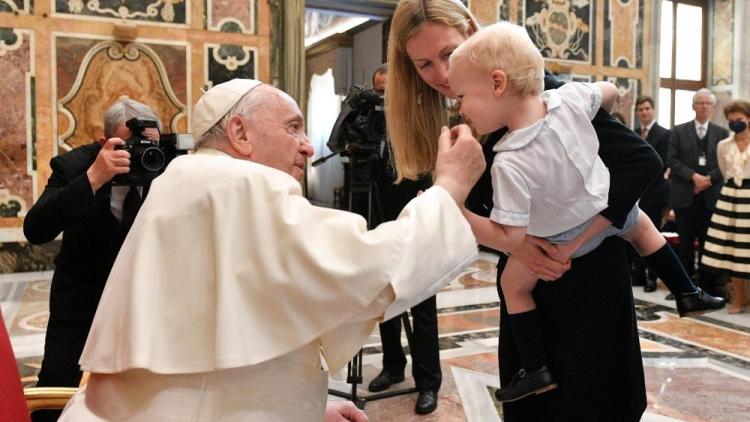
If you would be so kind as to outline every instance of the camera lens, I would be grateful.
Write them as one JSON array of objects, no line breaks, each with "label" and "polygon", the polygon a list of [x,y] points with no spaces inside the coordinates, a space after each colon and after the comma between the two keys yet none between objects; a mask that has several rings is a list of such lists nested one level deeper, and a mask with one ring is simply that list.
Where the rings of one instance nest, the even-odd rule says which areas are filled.
[{"label": "camera lens", "polygon": [[141,160],[142,165],[146,170],[154,172],[162,170],[165,164],[165,156],[163,152],[158,148],[154,147],[149,147],[142,153]]}]

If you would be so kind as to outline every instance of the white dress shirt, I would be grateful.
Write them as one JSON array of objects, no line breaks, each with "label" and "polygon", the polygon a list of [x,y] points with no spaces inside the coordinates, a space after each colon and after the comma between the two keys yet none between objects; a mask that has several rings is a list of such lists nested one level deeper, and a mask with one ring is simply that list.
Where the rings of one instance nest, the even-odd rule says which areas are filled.
[{"label": "white dress shirt", "polygon": [[598,155],[598,139],[591,121],[600,107],[602,94],[596,85],[584,83],[568,83],[558,89],[545,91],[541,96],[549,111],[545,117],[528,127],[507,133],[493,148],[496,154],[491,168],[494,206],[489,218],[498,223],[511,226],[527,226],[527,233],[537,236],[546,237],[564,232],[583,223],[607,207],[609,183],[609,173]]},{"label": "white dress shirt", "polygon": [[[707,120],[705,123],[701,123],[696,120],[694,120],[695,127],[696,131],[696,134],[699,139],[706,136],[708,128],[709,123]],[[704,136],[701,136],[701,127],[703,131],[702,135]]]}]

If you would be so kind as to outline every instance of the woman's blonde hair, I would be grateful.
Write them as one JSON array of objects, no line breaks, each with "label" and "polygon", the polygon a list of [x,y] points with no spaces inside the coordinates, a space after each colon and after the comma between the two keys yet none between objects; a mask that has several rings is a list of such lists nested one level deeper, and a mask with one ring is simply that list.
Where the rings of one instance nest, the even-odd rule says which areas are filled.
[{"label": "woman's blonde hair", "polygon": [[446,107],[446,98],[422,81],[406,51],[406,42],[427,22],[443,25],[454,28],[466,36],[473,30],[478,30],[479,24],[469,10],[458,0],[401,0],[393,16],[388,44],[388,61],[389,71],[386,89],[386,119],[398,181],[404,178],[415,179],[434,169],[437,152],[437,143],[441,126],[448,124],[448,111]]},{"label": "woman's blonde hair", "polygon": [[544,61],[541,53],[535,45],[524,28],[509,22],[499,22],[483,28],[453,51],[450,60],[451,64],[458,60],[466,60],[482,73],[488,76],[495,70],[502,70],[507,76],[510,93],[522,97],[541,94],[544,88]]}]

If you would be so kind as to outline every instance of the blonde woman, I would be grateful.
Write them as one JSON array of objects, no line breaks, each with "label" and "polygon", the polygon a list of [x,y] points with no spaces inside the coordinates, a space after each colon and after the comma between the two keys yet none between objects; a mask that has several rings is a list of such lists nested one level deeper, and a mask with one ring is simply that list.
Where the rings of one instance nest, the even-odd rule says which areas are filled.
[{"label": "blonde woman", "polygon": [[[561,414],[576,420],[605,420],[616,414],[623,420],[638,421],[646,406],[644,379],[627,264],[622,241],[610,238],[588,255],[574,260],[570,266],[556,262],[545,255],[544,251],[554,252],[555,248],[541,239],[528,238],[512,255],[544,280],[560,279],[553,283],[540,283],[533,291],[546,341],[545,348],[549,362],[561,387],[547,394],[503,404],[504,420],[557,420]],[[477,31],[479,24],[469,10],[458,0],[401,0],[392,20],[388,51],[389,79],[386,91],[386,118],[399,178],[414,179],[433,170],[435,163],[437,140],[441,126],[449,123],[450,102],[454,95],[447,78],[449,57],[455,48]],[[661,173],[662,166],[655,152],[631,131],[614,120],[605,112],[599,112],[593,122],[600,144],[599,154],[611,173],[608,208],[600,214],[621,228],[628,212],[651,181]],[[513,335],[508,321],[506,305],[501,301],[499,357],[501,384],[507,386],[521,366]],[[489,171],[485,173],[467,202],[468,209],[486,216],[492,207],[492,191]],[[492,148],[505,131],[501,130],[489,136],[484,145],[489,161],[493,155]],[[547,88],[561,85],[552,77],[544,79]],[[504,268],[508,257],[501,255],[497,273]]]},{"label": "blonde woman", "polygon": [[731,278],[732,292],[728,312],[733,314],[742,312],[747,302],[745,287],[750,277],[750,215],[744,209],[750,201],[750,151],[747,147],[750,143],[750,102],[739,100],[729,103],[724,109],[724,114],[728,122],[731,133],[729,137],[719,142],[717,146],[718,166],[725,181],[710,222],[701,262],[705,265],[717,269],[727,271]]}]

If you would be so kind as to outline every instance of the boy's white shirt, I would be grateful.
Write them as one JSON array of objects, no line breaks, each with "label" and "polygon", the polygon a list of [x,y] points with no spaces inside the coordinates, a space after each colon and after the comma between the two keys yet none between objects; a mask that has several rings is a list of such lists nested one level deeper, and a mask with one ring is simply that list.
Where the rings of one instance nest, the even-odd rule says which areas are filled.
[{"label": "boy's white shirt", "polygon": [[562,233],[583,223],[607,207],[609,184],[609,173],[598,155],[599,142],[591,121],[599,110],[602,99],[601,90],[596,85],[588,83],[568,83],[558,89],[545,91],[541,96],[548,109],[546,116],[528,127],[507,133],[493,148],[496,154],[491,168],[494,206],[489,219],[501,224],[512,226],[526,226],[528,234],[545,237]]}]

